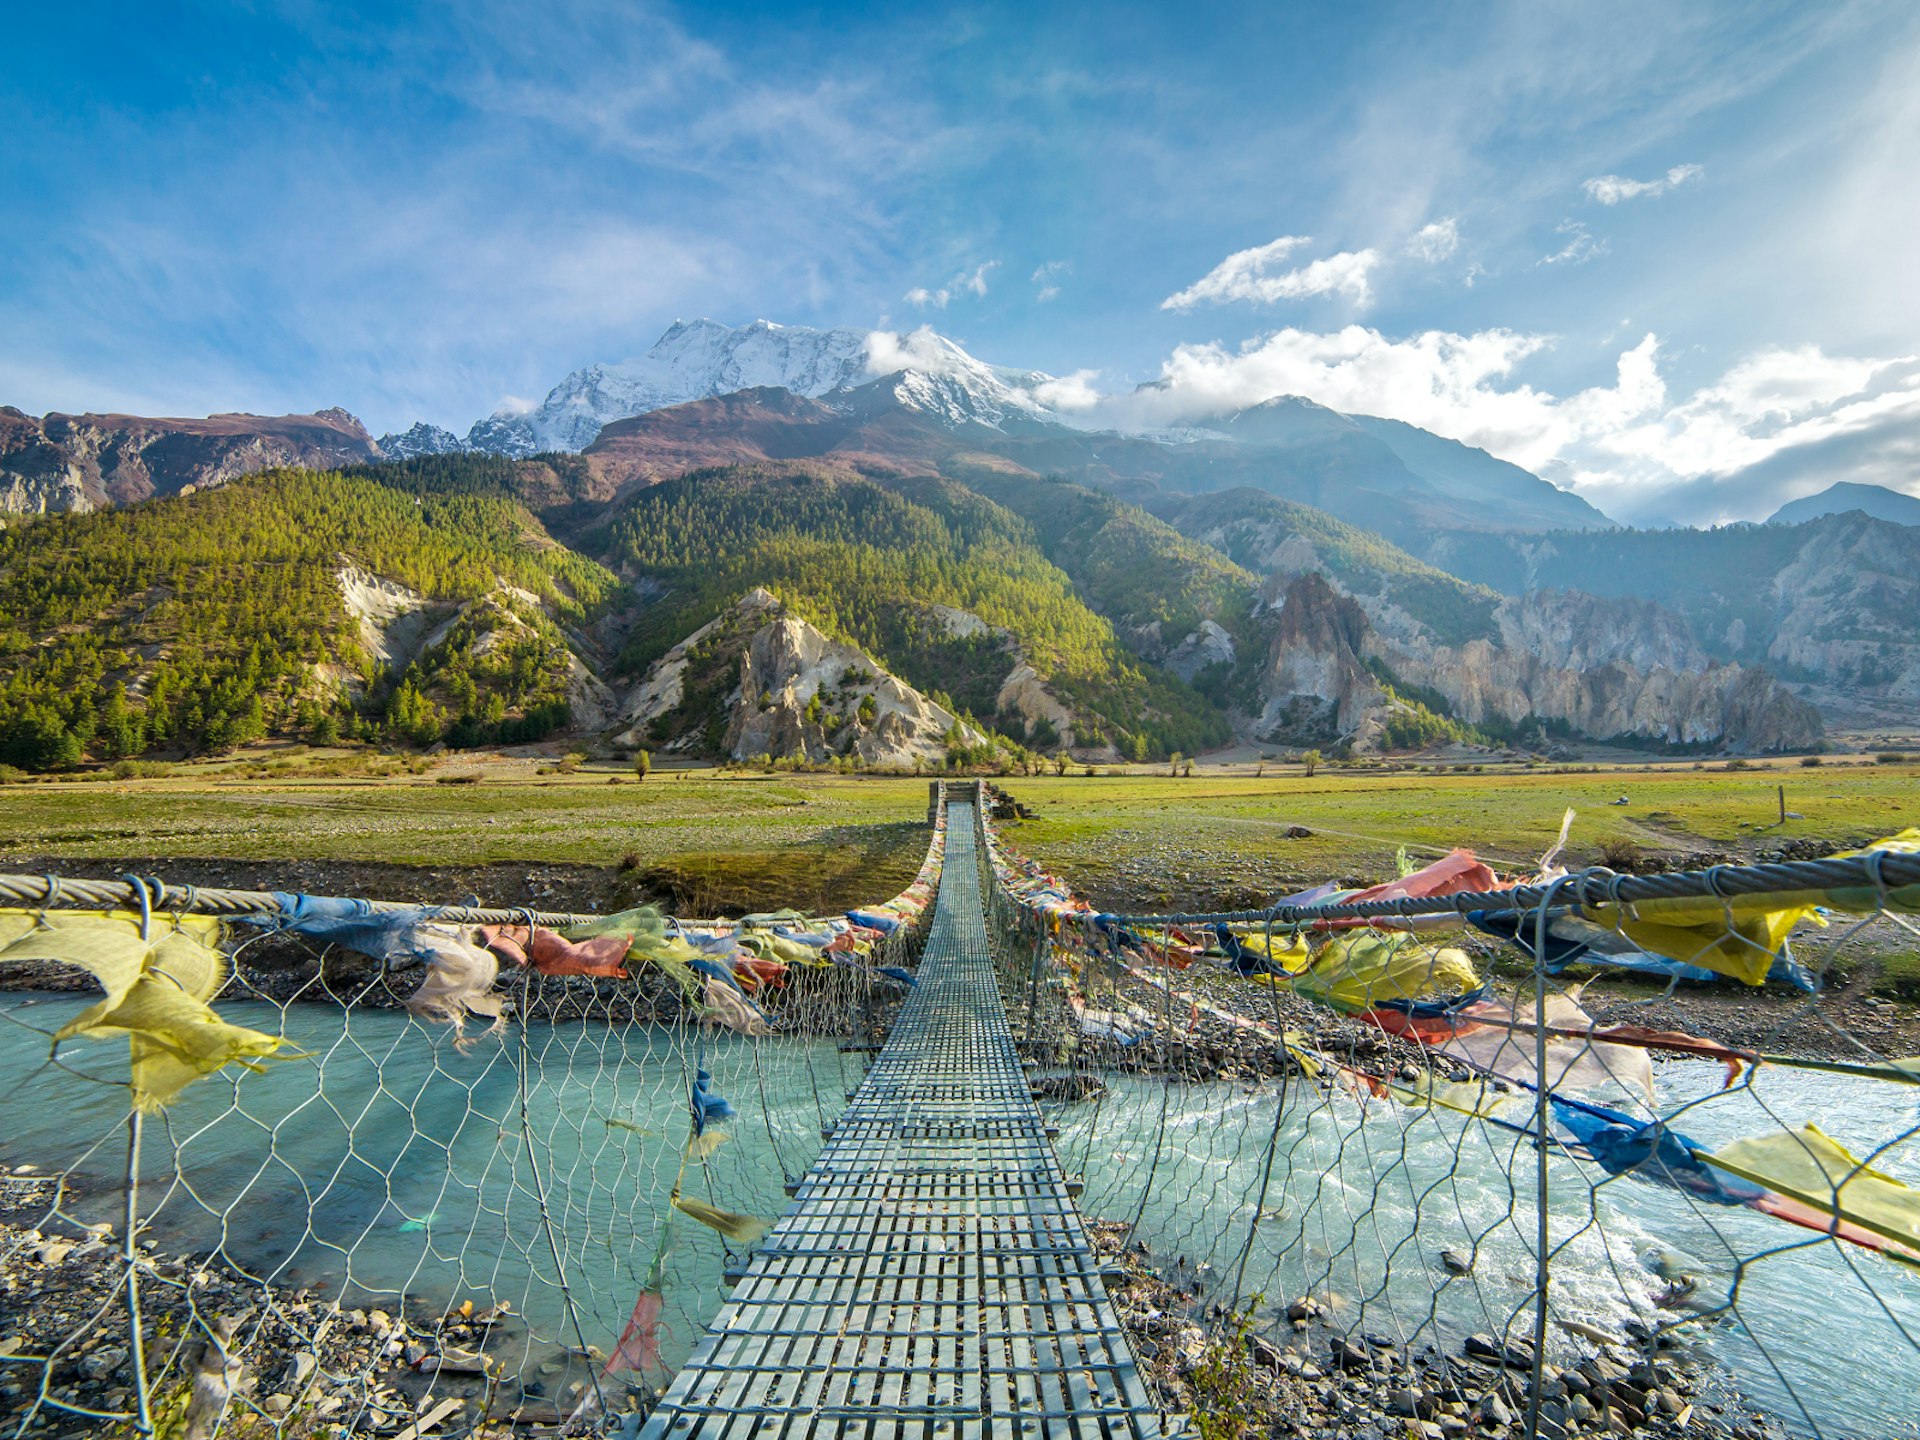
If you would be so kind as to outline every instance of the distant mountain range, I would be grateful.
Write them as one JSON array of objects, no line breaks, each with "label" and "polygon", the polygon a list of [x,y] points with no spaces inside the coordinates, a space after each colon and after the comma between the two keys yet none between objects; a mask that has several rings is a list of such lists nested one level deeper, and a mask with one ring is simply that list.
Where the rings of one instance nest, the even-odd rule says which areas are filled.
[{"label": "distant mountain range", "polygon": [[[569,732],[716,754],[768,746],[813,758],[915,764],[1001,741],[1107,759],[1207,749],[1229,739],[1370,749],[1582,738],[1661,748],[1779,750],[1816,744],[1829,713],[1891,721],[1920,712],[1920,652],[1903,623],[1920,605],[1920,530],[1856,511],[1903,498],[1838,486],[1817,500],[1847,514],[1706,532],[1632,531],[1523,469],[1416,427],[1282,396],[1168,432],[1088,430],[1055,408],[1052,376],[985,364],[931,331],[904,337],[698,321],[674,325],[640,361],[577,370],[530,411],[489,416],[462,438],[424,424],[375,440],[347,413],[183,420],[0,413],[0,509],[52,517],[0,529],[0,704],[21,734],[0,733],[0,760],[129,754],[292,732],[485,745]],[[125,527],[57,514],[134,505]]]}]

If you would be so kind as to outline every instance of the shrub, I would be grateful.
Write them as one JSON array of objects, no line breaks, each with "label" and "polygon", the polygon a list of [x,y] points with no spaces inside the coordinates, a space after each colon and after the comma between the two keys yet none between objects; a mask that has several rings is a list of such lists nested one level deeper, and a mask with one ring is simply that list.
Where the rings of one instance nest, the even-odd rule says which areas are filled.
[{"label": "shrub", "polygon": [[1909,757],[1902,752],[1890,751],[1878,753],[1875,757],[1876,763],[1889,765],[1904,763]]},{"label": "shrub", "polygon": [[1823,763],[1822,757],[1817,754],[1810,754],[1801,757],[1798,763],[1803,768],[1819,768]]}]

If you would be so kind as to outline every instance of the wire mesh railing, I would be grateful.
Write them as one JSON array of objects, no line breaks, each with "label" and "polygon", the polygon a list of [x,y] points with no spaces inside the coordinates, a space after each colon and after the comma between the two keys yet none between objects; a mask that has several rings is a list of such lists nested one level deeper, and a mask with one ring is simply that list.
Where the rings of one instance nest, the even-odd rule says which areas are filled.
[{"label": "wire mesh railing", "polygon": [[1829,860],[1641,876],[1561,871],[1549,855],[1533,874],[1502,878],[1464,852],[1358,893],[1321,888],[1260,911],[1160,916],[1098,914],[1063,883],[1003,847],[989,824],[981,838],[997,875],[990,906],[1010,1016],[1041,1070],[1066,1166],[1085,1175],[1084,1204],[1128,1261],[1125,1310],[1152,1344],[1170,1408],[1192,1411],[1205,1434],[1913,1436],[1920,1433],[1920,1060],[1909,1059],[1898,1007],[1862,992],[1919,959],[1920,831]]},{"label": "wire mesh railing", "polygon": [[734,1263],[807,1165],[904,988],[944,852],[941,822],[914,885],[891,901],[836,917],[772,914],[725,922],[677,922],[644,909],[603,917],[470,907],[424,907],[126,882],[0,877],[0,1094],[0,1435],[316,1436],[595,1433],[632,1428],[697,1337]]}]

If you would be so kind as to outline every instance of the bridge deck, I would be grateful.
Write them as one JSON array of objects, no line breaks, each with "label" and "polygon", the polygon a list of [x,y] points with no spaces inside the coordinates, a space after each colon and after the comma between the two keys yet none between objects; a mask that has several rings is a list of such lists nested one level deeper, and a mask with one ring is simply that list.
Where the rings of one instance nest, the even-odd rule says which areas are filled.
[{"label": "bridge deck", "polygon": [[917,984],[880,1054],[795,1197],[644,1431],[648,1437],[919,1437],[952,1440],[956,1437],[1159,1437],[1163,1430],[1118,1319],[1011,1037],[986,943],[971,804],[951,803],[943,881]]}]

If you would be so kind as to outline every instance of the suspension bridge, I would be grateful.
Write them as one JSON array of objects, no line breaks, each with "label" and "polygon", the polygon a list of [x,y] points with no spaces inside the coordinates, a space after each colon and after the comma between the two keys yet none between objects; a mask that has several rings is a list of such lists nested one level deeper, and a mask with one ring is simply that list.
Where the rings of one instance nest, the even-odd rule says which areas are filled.
[{"label": "suspension bridge", "polygon": [[[105,996],[27,993],[0,1001],[0,1088],[10,1093],[0,1186],[0,1434],[32,1440],[100,1433],[215,1435],[769,1437],[1178,1437],[1187,1411],[1255,1433],[1726,1436],[1759,1433],[1758,1411],[1712,1399],[1721,1367],[1800,1434],[1916,1439],[1910,1393],[1920,1336],[1912,1042],[1876,1002],[1854,1004],[1841,986],[1776,999],[1737,1035],[1682,990],[1548,988],[1574,960],[1694,978],[1870,977],[1909,947],[1920,902],[1920,832],[1833,857],[1636,876],[1549,870],[1505,883],[1463,851],[1367,891],[1307,892],[1261,910],[1199,915],[1097,915],[1061,881],[998,843],[991,786],[936,782],[926,863],[905,892],[843,916],[676,922],[646,909],[596,916],[48,876],[0,875],[0,961],[87,971]],[[1143,1262],[1114,1284],[1081,1208],[1128,1222]],[[758,1232],[783,1179],[793,1203],[744,1258],[673,1234],[685,1214],[735,1242]],[[1039,1107],[1026,1052],[1095,1085]],[[1475,930],[1527,952],[1523,975],[1501,980]],[[853,1089],[879,1006],[905,994],[888,1037]],[[1892,1356],[1868,1373],[1830,1365],[1844,1351]],[[1813,935],[1797,960],[1784,935],[1804,919]]]},{"label": "suspension bridge", "polygon": [[646,1437],[901,1436],[1158,1437],[1182,1433],[1154,1408],[1074,1201],[1078,1188],[1064,1172],[1009,1029],[987,939],[975,799],[949,803],[946,853],[936,909],[915,985],[881,1051],[764,1246],[752,1255],[737,1288],[641,1433]]}]

